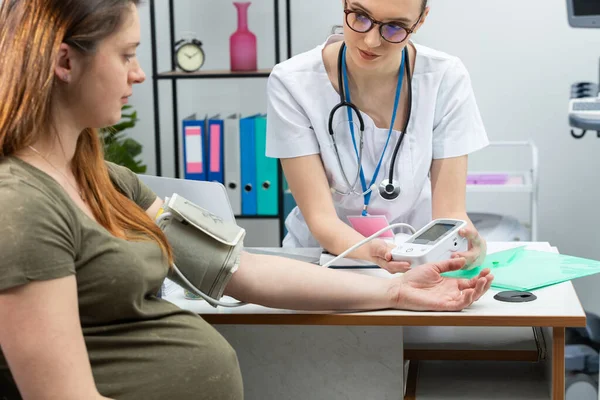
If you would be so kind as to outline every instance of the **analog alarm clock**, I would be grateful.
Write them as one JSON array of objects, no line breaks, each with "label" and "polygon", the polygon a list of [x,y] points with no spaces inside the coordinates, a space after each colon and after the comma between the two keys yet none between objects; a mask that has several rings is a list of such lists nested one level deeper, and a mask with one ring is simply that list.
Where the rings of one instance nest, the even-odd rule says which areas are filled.
[{"label": "analog alarm clock", "polygon": [[203,66],[205,59],[205,54],[202,48],[202,42],[196,39],[186,40],[188,39],[183,39],[176,42],[174,46],[174,56],[177,67],[186,72],[194,72],[199,70]]}]

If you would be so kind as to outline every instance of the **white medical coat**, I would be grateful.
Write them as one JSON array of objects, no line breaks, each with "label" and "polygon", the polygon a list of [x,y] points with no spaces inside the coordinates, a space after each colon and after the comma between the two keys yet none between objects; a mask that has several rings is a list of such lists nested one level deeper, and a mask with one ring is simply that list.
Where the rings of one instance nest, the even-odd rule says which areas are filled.
[{"label": "white medical coat", "polygon": [[[465,155],[485,147],[489,143],[476,102],[467,70],[459,58],[416,44],[416,58],[412,81],[412,114],[396,162],[393,178],[399,182],[401,195],[393,201],[383,200],[376,189],[372,194],[368,209],[370,215],[385,215],[390,223],[405,222],[418,230],[431,220],[431,185],[429,174],[432,160]],[[268,79],[267,134],[266,153],[268,157],[283,158],[320,154],[330,186],[346,192],[347,187],[341,173],[328,129],[329,112],[341,99],[330,81],[321,56],[324,46],[343,39],[343,35],[332,35],[324,44],[276,65]],[[365,125],[362,165],[368,186],[388,137],[389,126],[378,128],[367,114],[361,112]],[[333,124],[339,153],[348,179],[353,182],[357,169],[357,158],[352,142],[346,108],[336,112]],[[319,247],[318,243],[311,233],[300,210],[297,206],[287,217],[285,223],[288,233],[283,242],[284,247]],[[333,200],[338,217],[348,225],[347,216],[358,215],[362,212],[364,200],[362,195],[333,195]],[[373,183],[378,185],[388,174],[392,152],[402,132],[393,130],[378,176]],[[363,191],[359,180],[356,187],[357,192]],[[355,131],[357,141],[359,132]]]}]

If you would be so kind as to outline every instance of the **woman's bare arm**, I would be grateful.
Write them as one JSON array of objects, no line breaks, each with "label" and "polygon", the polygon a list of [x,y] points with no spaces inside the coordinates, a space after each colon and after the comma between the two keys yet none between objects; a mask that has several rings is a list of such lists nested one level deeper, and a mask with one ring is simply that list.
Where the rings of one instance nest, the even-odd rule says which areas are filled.
[{"label": "woman's bare arm", "polygon": [[391,308],[414,310],[453,311],[461,310],[480,298],[490,287],[493,278],[488,268],[471,280],[447,278],[440,275],[445,272],[458,269],[464,266],[465,259],[455,259],[419,266],[398,277],[390,278],[378,278],[350,272],[343,272],[280,257],[266,255],[242,253],[239,269],[235,272],[225,290],[226,294],[243,301],[275,308],[303,310],[369,310]]}]

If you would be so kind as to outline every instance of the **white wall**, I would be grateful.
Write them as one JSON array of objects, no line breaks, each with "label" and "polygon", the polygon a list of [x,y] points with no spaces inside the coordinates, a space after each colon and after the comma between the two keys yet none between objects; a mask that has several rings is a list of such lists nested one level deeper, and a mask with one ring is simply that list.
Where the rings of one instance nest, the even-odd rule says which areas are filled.
[{"label": "white wall", "polygon": [[[432,10],[428,24],[419,36],[420,42],[457,55],[464,61],[470,72],[483,117],[491,140],[512,140],[533,139],[540,151],[539,238],[558,246],[561,252],[600,260],[599,234],[596,227],[600,225],[600,213],[597,208],[600,198],[597,182],[600,163],[600,139],[589,133],[581,141],[570,137],[566,110],[571,83],[582,80],[597,81],[600,50],[600,30],[573,29],[568,26],[565,0],[437,0],[432,3]],[[594,295],[600,285],[600,276],[577,280],[576,287],[585,307],[595,312],[600,312],[600,303]]]},{"label": "white wall", "polygon": [[[597,170],[600,165],[600,139],[589,133],[580,141],[570,137],[566,110],[571,83],[582,80],[597,80],[600,51],[600,30],[573,29],[568,26],[565,0],[430,0],[432,8],[426,24],[416,36],[414,41],[459,56],[469,69],[483,118],[491,140],[534,140],[540,151],[539,239],[557,245],[563,253],[600,259],[599,233],[600,214],[596,209],[600,194],[596,184]],[[179,81],[180,118],[195,111],[202,115],[233,112],[251,113],[265,111],[264,79],[249,80]],[[203,42],[207,56],[206,69],[228,68],[228,37],[236,29],[235,10],[230,1],[214,0],[176,0],[176,37],[183,31],[194,30]],[[292,44],[294,54],[310,49],[325,39],[333,25],[342,23],[341,0],[295,0],[292,6]],[[138,110],[142,122],[130,133],[144,145],[144,159],[154,173],[152,86],[149,78],[147,83],[135,89],[131,102]],[[259,45],[259,67],[270,67],[274,61],[271,0],[255,0],[249,10],[251,30],[257,34]],[[163,175],[173,176],[172,135],[170,83],[160,83],[163,142]],[[166,1],[158,1],[159,71],[169,70],[171,53],[169,41]],[[139,48],[139,57],[147,73],[151,74],[149,21],[148,4],[141,7],[143,45]],[[585,307],[600,313],[600,302],[594,302],[592,295],[600,283],[600,276],[575,282]],[[526,197],[512,198],[501,197],[501,205],[515,205],[517,215],[526,210]],[[507,154],[506,159],[499,157],[487,161],[496,165],[506,161],[510,165],[520,161],[521,155]],[[282,5],[282,56],[286,56]]]}]

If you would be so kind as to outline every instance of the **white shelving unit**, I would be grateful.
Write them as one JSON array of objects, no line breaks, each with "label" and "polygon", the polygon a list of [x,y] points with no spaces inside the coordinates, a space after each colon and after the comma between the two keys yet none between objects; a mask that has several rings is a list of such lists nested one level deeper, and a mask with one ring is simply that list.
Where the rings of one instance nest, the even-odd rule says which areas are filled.
[{"label": "white shelving unit", "polygon": [[[467,187],[468,192],[476,192],[480,193],[485,192],[492,192],[496,193],[500,192],[523,193],[529,193],[533,191],[533,178],[531,173],[527,172],[528,173],[519,174],[512,172],[503,171],[493,172],[496,173],[509,175],[509,183],[503,184],[468,184]],[[475,174],[486,174],[483,172],[472,172]]]},{"label": "white shelving unit", "polygon": [[516,147],[529,147],[531,154],[531,162],[529,170],[517,171],[487,171],[483,172],[469,171],[469,175],[490,174],[509,174],[509,179],[508,183],[500,184],[467,184],[467,193],[530,193],[530,219],[531,241],[537,241],[537,234],[538,228],[537,224],[538,218],[538,149],[532,141],[500,141],[498,142],[490,142],[490,147],[504,147],[508,149]]}]

